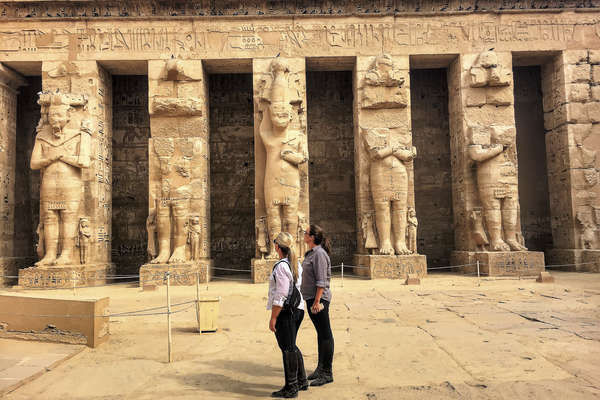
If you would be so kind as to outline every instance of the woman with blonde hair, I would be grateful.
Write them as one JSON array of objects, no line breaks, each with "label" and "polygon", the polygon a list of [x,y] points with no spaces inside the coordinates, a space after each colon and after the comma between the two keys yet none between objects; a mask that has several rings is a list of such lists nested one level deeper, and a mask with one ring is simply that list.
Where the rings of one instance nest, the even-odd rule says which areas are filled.
[{"label": "woman with blonde hair", "polygon": [[[296,336],[304,315],[304,302],[298,289],[301,283],[302,268],[299,264],[298,258],[293,248],[293,238],[288,232],[281,232],[274,240],[274,247],[280,259],[275,265],[271,274],[269,282],[269,292],[267,308],[271,310],[271,316],[268,328],[275,333],[278,345],[282,351],[285,380],[285,385],[278,391],[272,393],[271,397],[296,398],[299,390],[307,390],[308,386],[302,354],[296,345]],[[293,298],[294,289],[300,302],[296,305],[290,304]]]}]

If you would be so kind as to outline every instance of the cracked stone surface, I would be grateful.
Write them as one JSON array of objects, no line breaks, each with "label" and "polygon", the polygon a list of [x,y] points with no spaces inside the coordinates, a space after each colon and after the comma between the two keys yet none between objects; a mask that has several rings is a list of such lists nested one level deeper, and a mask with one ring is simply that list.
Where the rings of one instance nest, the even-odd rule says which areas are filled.
[{"label": "cracked stone surface", "polygon": [[[395,280],[366,281],[355,278],[333,278],[332,324],[335,338],[334,383],[301,393],[302,399],[505,399],[528,398],[561,399],[591,399],[600,398],[600,274],[553,272],[555,284],[541,284],[531,280],[503,279],[482,279],[479,287],[475,278],[449,275],[430,275],[418,286],[405,286]],[[267,397],[284,383],[281,356],[272,333],[268,331],[268,313],[265,308],[267,284],[254,285],[229,281],[215,281],[202,288],[201,295],[222,296],[217,333],[200,335],[194,332],[196,321],[193,307],[173,316],[174,363],[166,364],[167,350],[166,319],[165,315],[111,319],[111,340],[97,349],[90,349],[7,395],[6,399],[103,399],[112,398],[145,399],[164,398],[241,399]],[[160,306],[165,304],[165,287],[153,292],[142,292],[127,283],[115,286],[77,290],[77,296],[110,295],[112,313]],[[306,315],[299,334],[298,345],[304,353],[306,369],[311,373],[316,363],[316,334]],[[195,288],[177,287],[172,289],[172,304],[195,298]],[[55,291],[53,295],[60,296],[70,292]]]}]

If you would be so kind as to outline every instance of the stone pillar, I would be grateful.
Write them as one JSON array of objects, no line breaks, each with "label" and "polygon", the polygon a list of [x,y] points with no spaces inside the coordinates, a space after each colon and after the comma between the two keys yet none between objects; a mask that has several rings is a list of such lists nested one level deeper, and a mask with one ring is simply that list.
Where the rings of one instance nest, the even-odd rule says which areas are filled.
[{"label": "stone pillar", "polygon": [[418,254],[416,241],[417,219],[414,204],[414,175],[413,160],[417,155],[417,150],[412,144],[410,97],[409,56],[392,56],[384,54],[376,57],[358,57],[354,77],[354,125],[357,233],[357,253],[354,257],[355,273],[373,278],[406,278],[408,274],[416,274],[421,277],[427,274],[426,256]]},{"label": "stone pillar", "polygon": [[255,283],[267,281],[274,264],[278,258],[272,242],[279,232],[288,232],[296,241],[296,251],[300,257],[305,253],[305,245],[303,239],[303,231],[308,228],[309,215],[308,158],[306,122],[306,91],[305,58],[261,58],[253,60],[255,156],[255,200],[256,256],[252,261],[251,270],[252,278]]},{"label": "stone pillar", "polygon": [[[527,251],[521,232],[518,181],[512,67],[512,57],[510,53],[497,53],[493,51],[485,51],[479,54],[462,54],[449,66],[449,102],[452,161],[453,197],[456,248],[451,257],[453,265],[472,264],[479,262],[481,273],[491,276],[508,275],[535,275],[544,269],[544,253]],[[466,272],[475,272],[476,266],[470,265],[462,269]]]},{"label": "stone pillar", "polygon": [[543,66],[542,77],[546,138],[546,146],[549,180],[549,190],[552,221],[553,249],[548,252],[549,264],[557,265],[571,264],[564,268],[570,270],[600,272],[600,156],[598,152],[600,146],[600,51],[570,50],[557,55],[551,62]]},{"label": "stone pillar", "polygon": [[149,214],[147,222],[148,234],[148,250],[151,260],[140,268],[140,284],[162,285],[165,271],[172,272],[171,283],[182,285],[195,285],[197,273],[202,281],[208,281],[212,265],[210,257],[209,136],[207,83],[201,60],[151,60],[148,64],[149,94],[149,106],[151,133],[149,144]]},{"label": "stone pillar", "polygon": [[15,192],[16,145],[17,89],[27,83],[20,75],[0,64],[0,169],[1,173],[0,178],[0,287],[14,280],[7,276],[16,276],[19,266],[24,266],[28,262],[27,258],[15,257],[14,238]]},{"label": "stone pillar", "polygon": [[38,254],[40,258],[36,266],[19,271],[19,285],[26,287],[66,287],[101,284],[106,282],[106,275],[114,274],[114,266],[111,262],[112,146],[112,77],[94,61],[49,61],[42,64],[42,92],[38,101],[41,106],[41,119],[38,126],[30,167],[41,172],[40,211]]}]

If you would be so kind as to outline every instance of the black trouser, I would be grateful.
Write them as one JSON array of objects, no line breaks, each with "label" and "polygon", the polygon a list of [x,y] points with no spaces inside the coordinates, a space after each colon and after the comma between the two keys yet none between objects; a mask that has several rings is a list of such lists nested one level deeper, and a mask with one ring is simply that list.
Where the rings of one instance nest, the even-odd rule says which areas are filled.
[{"label": "black trouser", "polygon": [[276,331],[275,334],[278,345],[282,352],[289,351],[295,351],[296,347],[296,339],[297,329],[296,322],[292,313],[288,310],[284,310],[282,309],[277,318],[275,326]]},{"label": "black trouser", "polygon": [[328,301],[321,299],[321,302],[324,307],[320,312],[315,314],[310,311],[315,299],[307,299],[307,304],[309,316],[317,332],[318,349],[319,359],[319,365],[325,373],[332,373],[332,365],[334,350],[334,340],[331,328],[329,316],[329,307],[330,303]]}]

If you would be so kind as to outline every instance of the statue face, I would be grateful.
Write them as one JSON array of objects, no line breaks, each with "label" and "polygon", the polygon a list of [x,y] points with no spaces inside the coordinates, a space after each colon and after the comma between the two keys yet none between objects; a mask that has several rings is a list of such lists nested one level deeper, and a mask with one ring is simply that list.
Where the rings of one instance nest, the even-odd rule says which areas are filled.
[{"label": "statue face", "polygon": [[62,134],[62,131],[65,125],[69,122],[68,113],[69,105],[51,105],[49,109],[48,116],[48,120],[55,136],[59,138]]},{"label": "statue face", "polygon": [[274,126],[278,128],[283,128],[287,127],[291,119],[291,107],[283,102],[277,102],[270,105],[271,122]]},{"label": "statue face", "polygon": [[195,216],[190,219],[192,225],[199,225],[200,221],[198,216]]},{"label": "statue face", "polygon": [[85,219],[81,219],[83,220],[80,220],[80,226],[83,230],[84,229],[89,227],[89,221]]}]

